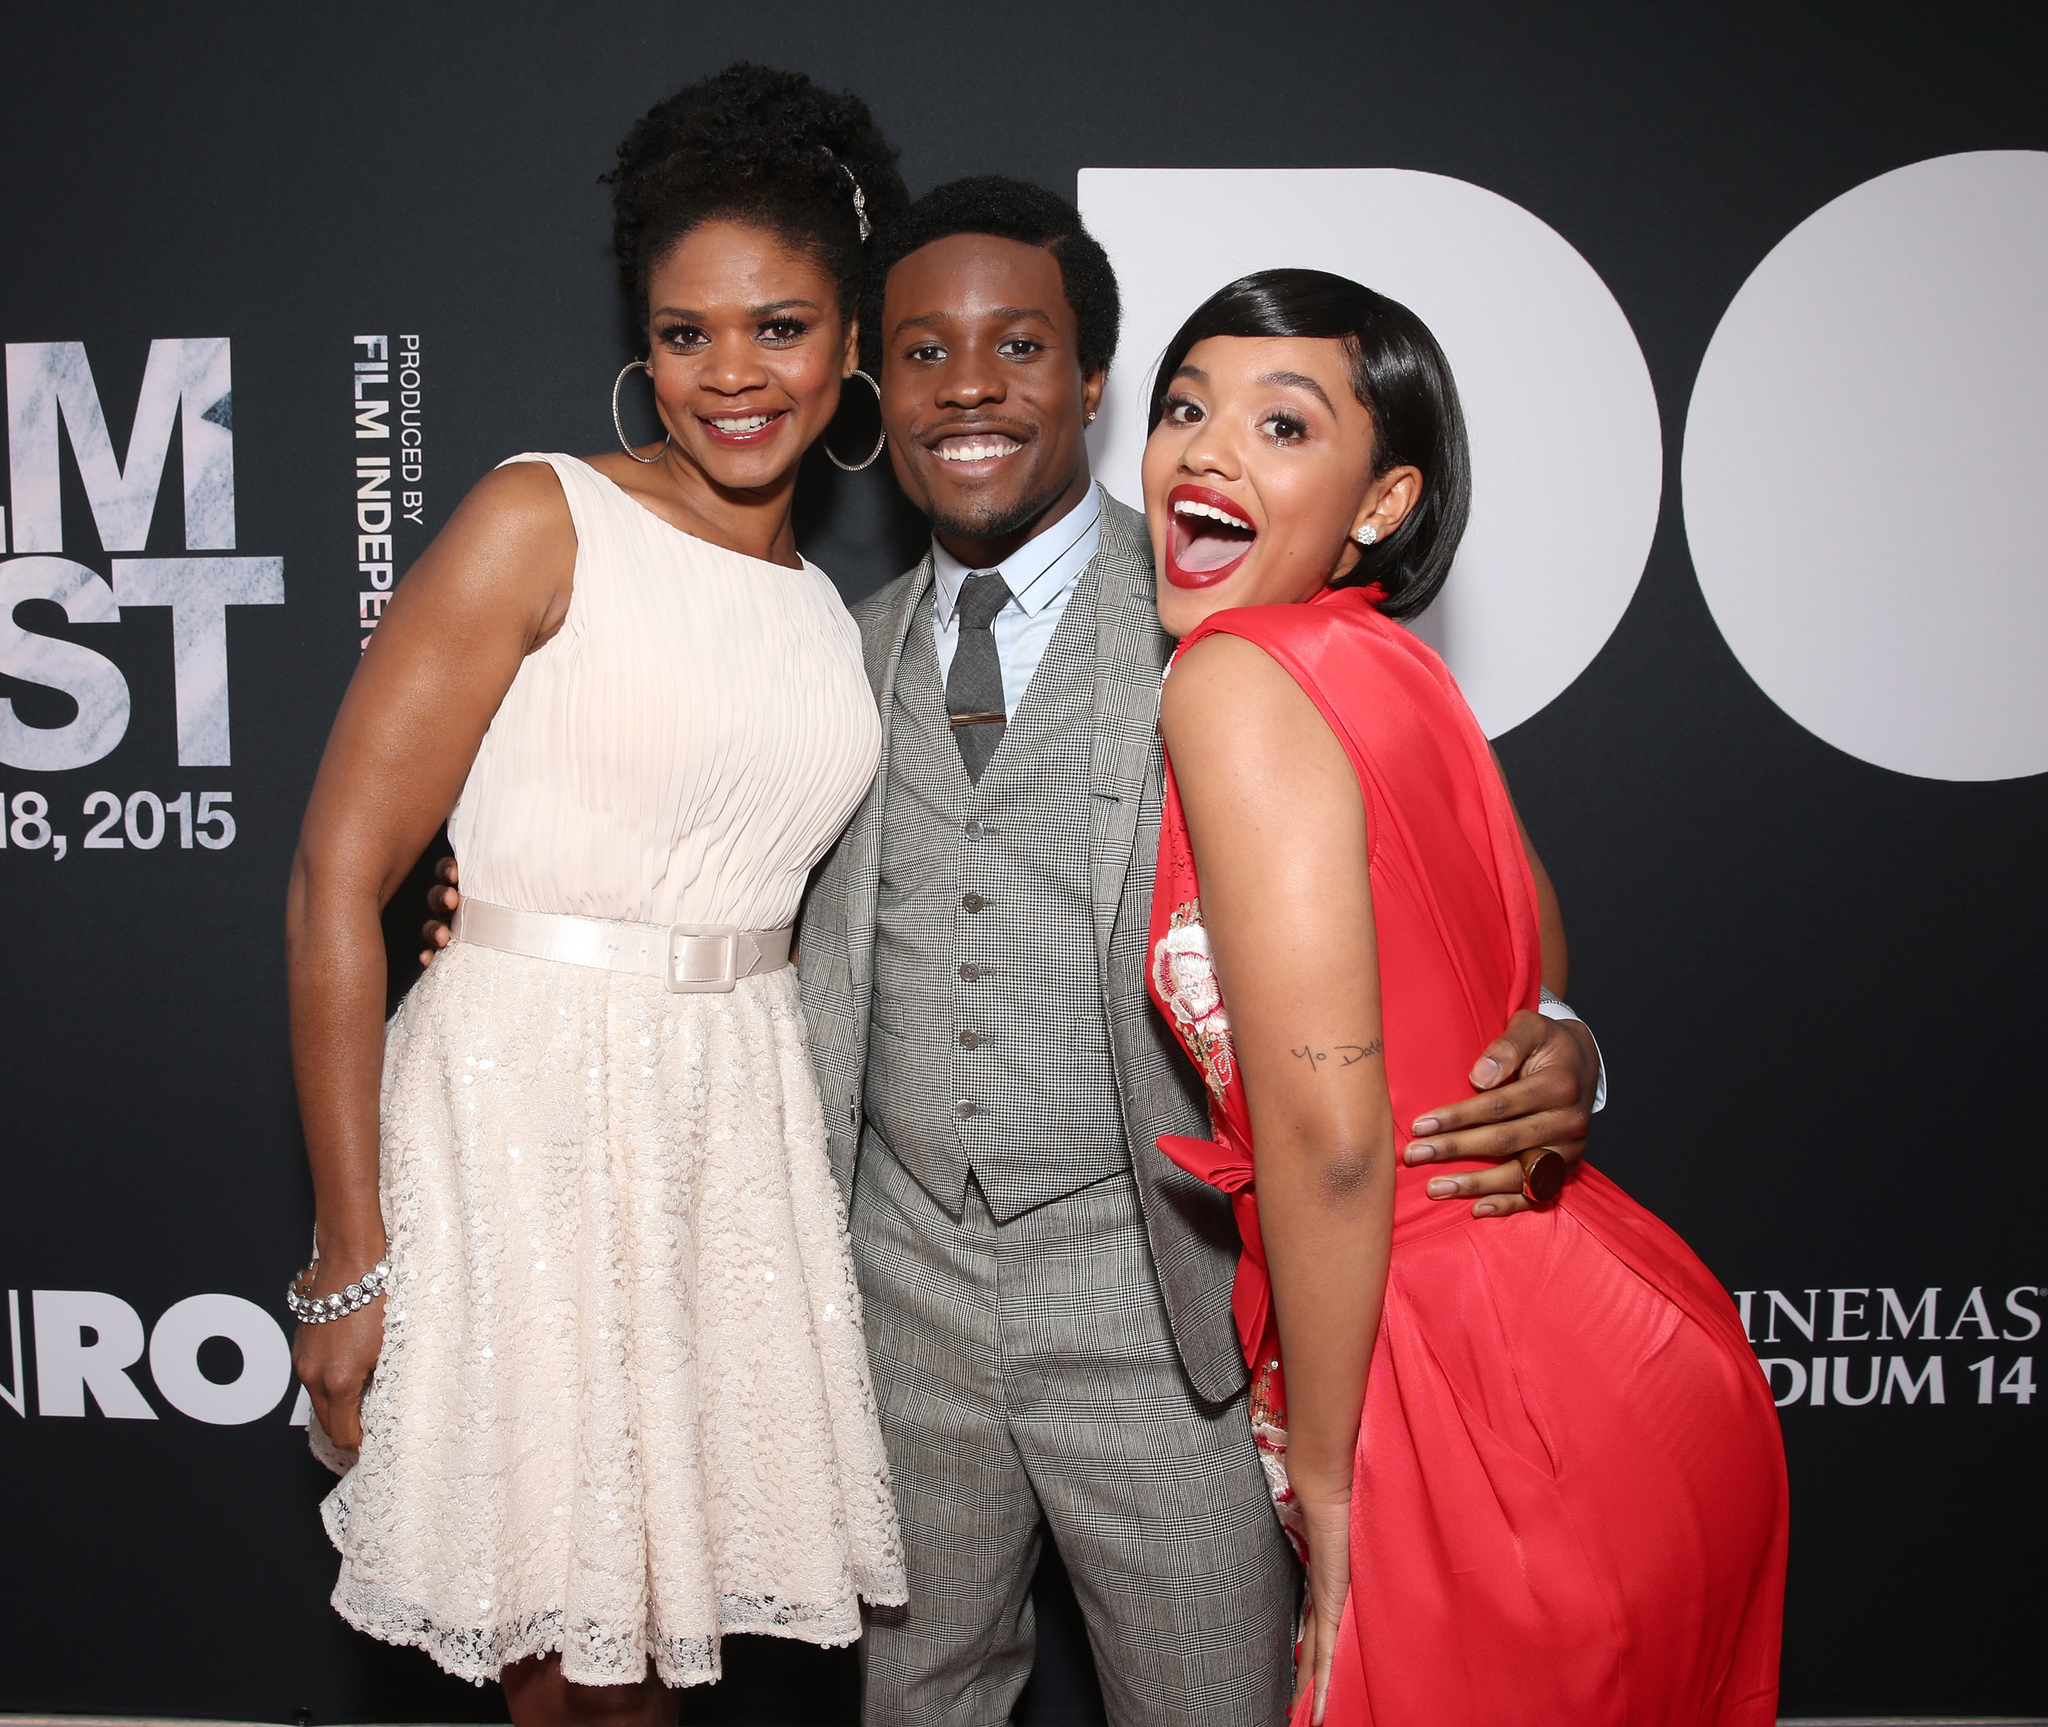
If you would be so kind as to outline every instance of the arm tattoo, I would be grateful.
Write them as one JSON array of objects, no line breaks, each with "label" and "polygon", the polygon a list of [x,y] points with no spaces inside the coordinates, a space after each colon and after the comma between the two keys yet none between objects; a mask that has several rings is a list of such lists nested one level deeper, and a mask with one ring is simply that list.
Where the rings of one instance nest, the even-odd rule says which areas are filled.
[{"label": "arm tattoo", "polygon": [[[1382,1052],[1383,1042],[1380,1038],[1366,1045],[1341,1044],[1332,1047],[1339,1058],[1340,1067],[1348,1067]],[[1307,1045],[1290,1049],[1290,1054],[1308,1062],[1312,1071],[1320,1071],[1320,1065],[1327,1062],[1332,1052]]]}]

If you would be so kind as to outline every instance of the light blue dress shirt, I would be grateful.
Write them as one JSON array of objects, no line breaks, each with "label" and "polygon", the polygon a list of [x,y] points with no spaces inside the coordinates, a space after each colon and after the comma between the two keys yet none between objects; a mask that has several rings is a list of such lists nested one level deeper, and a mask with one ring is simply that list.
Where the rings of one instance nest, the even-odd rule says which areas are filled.
[{"label": "light blue dress shirt", "polygon": [[[1057,628],[1080,577],[1100,548],[1102,496],[1099,486],[1093,486],[1068,513],[1028,541],[996,568],[1010,589],[1010,597],[991,624],[1002,672],[1006,713],[1014,720],[1032,677]],[[968,575],[983,572],[963,564],[935,540],[934,638],[942,682],[948,675],[959,641],[958,598]]]}]

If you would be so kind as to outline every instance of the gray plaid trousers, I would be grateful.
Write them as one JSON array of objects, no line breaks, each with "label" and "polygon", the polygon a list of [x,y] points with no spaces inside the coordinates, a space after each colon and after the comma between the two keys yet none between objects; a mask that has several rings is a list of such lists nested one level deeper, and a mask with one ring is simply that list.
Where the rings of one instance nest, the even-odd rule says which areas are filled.
[{"label": "gray plaid trousers", "polygon": [[904,1527],[909,1605],[872,1614],[862,1644],[867,1727],[1003,1727],[1030,1672],[1036,1639],[1029,1590],[1044,1530],[1051,1529],[1085,1614],[1106,1706],[1115,1727],[1275,1727],[1286,1717],[1297,1568],[1270,1506],[1242,1398],[1215,1407],[1195,1399],[1180,1362],[1152,1266],[1134,1182],[1128,1171],[997,1225],[975,1183],[958,1221],[938,1206],[870,1130],[863,1141],[850,1220],[883,1427]]}]

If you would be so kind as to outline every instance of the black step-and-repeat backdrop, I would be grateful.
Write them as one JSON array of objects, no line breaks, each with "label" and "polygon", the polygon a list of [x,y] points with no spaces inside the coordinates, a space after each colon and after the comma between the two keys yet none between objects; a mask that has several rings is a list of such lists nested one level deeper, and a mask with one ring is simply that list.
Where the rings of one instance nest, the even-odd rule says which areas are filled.
[{"label": "black step-and-repeat backdrop", "polygon": [[[861,89],[900,144],[913,190],[971,171],[1012,171],[1078,196],[1124,274],[1130,331],[1095,449],[1110,487],[1132,501],[1144,371],[1182,312],[1244,268],[1302,262],[1354,273],[1414,304],[1446,340],[1472,414],[1480,502],[1450,595],[1426,621],[1486,720],[1569,913],[1576,1002],[1599,1031],[1615,1082],[1594,1155],[1687,1234],[1736,1295],[1782,1410],[1795,1493],[1786,1712],[2037,1710],[2043,1268],[2038,1202],[2048,744],[2048,56],[2027,8],[1067,5],[849,7],[781,6],[38,8],[10,26],[0,116],[6,476],[0,546],[0,848],[7,1006],[0,1106],[0,1708],[321,1721],[471,1719],[499,1703],[339,1624],[278,1296],[304,1253],[311,1212],[287,1066],[279,906],[300,811],[334,707],[393,586],[479,473],[515,450],[606,448],[608,385],[630,347],[614,294],[602,173],[623,127],[675,84],[751,55]],[[919,537],[882,468],[808,476],[803,543],[853,598],[909,562]],[[734,1645],[731,1685],[688,1701],[689,1719],[842,1721],[853,1693],[848,1656]],[[1070,1623],[1032,1713],[1086,1712]]]}]

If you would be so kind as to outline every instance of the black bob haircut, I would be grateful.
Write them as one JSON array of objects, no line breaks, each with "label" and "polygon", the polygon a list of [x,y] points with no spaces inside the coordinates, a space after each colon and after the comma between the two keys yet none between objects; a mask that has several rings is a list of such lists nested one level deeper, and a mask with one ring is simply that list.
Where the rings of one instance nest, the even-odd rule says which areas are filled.
[{"label": "black bob haircut", "polygon": [[1372,417],[1374,475],[1410,464],[1423,475],[1422,497],[1397,529],[1363,553],[1337,586],[1381,584],[1388,596],[1380,610],[1400,621],[1419,615],[1442,589],[1469,519],[1471,496],[1469,446],[1460,401],[1448,362],[1429,328],[1408,308],[1347,278],[1308,269],[1275,269],[1250,274],[1226,286],[1197,308],[1169,343],[1159,363],[1151,394],[1148,428],[1157,428],[1175,375],[1196,343],[1219,336],[1334,339],[1345,345],[1354,394]]},{"label": "black bob haircut", "polygon": [[841,317],[854,316],[867,257],[853,195],[857,183],[873,230],[900,223],[910,203],[893,148],[858,95],[826,91],[804,75],[741,61],[685,87],[651,109],[618,145],[618,167],[605,178],[613,188],[615,250],[633,324],[645,326],[649,276],[674,244],[704,222],[727,218],[764,228],[814,260],[836,280]]},{"label": "black bob haircut", "polygon": [[877,231],[861,306],[864,354],[871,363],[880,359],[885,288],[889,272],[906,257],[930,243],[959,234],[984,234],[1046,249],[1059,264],[1063,290],[1078,325],[1078,361],[1084,377],[1106,368],[1115,356],[1122,310],[1116,278],[1106,252],[1088,231],[1075,207],[1051,191],[1020,180],[990,174],[944,183],[917,198],[902,221]]}]

